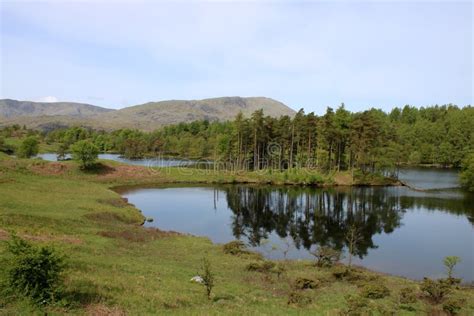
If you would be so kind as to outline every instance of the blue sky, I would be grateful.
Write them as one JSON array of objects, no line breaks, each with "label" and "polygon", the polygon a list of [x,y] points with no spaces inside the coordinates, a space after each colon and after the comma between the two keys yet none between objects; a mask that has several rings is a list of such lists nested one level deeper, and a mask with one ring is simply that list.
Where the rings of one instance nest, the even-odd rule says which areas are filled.
[{"label": "blue sky", "polygon": [[453,103],[463,106],[472,103],[473,79],[473,50],[472,2],[343,2],[292,2],[288,1],[242,2],[136,2],[90,1],[12,2],[0,0],[1,20],[1,66],[0,97],[24,100],[77,101],[115,108],[167,99],[197,99],[221,96],[267,96],[281,101],[293,108],[322,113],[327,106],[336,106],[344,102],[347,108],[355,111],[375,107],[387,110],[406,104],[420,106],[436,104]]}]

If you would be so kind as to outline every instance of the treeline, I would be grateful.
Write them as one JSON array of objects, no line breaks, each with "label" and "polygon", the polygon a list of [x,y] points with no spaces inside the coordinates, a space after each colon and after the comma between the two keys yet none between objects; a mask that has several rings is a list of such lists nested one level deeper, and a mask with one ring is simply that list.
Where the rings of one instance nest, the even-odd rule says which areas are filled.
[{"label": "treeline", "polygon": [[424,164],[459,167],[466,156],[473,150],[474,120],[474,109],[470,106],[462,108],[452,105],[435,106],[419,109],[408,105],[402,108],[396,108],[388,113],[375,109],[354,113],[347,111],[343,104],[335,110],[329,107],[324,115],[306,114],[301,109],[293,118],[286,116],[275,118],[264,115],[262,111],[255,111],[250,118],[245,118],[240,114],[231,122],[217,122],[199,121],[168,126],[149,133],[136,130],[124,129],[111,132],[97,131],[76,127],[54,130],[42,136],[47,143],[61,143],[60,150],[65,151],[78,140],[89,139],[102,151],[112,151],[117,152],[128,158],[140,158],[145,156],[168,155],[190,158],[207,158],[223,162],[226,168],[250,170],[264,169],[315,168],[326,170],[338,170],[359,169],[365,172],[379,171],[391,174],[395,173],[398,166],[405,164],[413,165]]}]

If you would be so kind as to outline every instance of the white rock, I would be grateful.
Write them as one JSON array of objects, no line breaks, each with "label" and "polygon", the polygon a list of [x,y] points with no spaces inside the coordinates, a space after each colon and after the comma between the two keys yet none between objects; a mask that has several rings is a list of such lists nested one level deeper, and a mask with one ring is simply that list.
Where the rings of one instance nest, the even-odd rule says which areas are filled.
[{"label": "white rock", "polygon": [[193,282],[200,283],[200,284],[204,283],[204,281],[201,276],[195,276],[193,277],[192,277],[190,281]]}]

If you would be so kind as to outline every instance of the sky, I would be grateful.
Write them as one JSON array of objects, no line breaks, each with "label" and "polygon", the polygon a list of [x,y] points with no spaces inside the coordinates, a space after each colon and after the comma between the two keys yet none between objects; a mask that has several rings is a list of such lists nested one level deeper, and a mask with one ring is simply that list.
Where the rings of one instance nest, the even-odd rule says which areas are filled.
[{"label": "sky", "polygon": [[206,1],[139,1],[0,1],[0,98],[50,102],[61,101],[74,101],[115,108],[168,99],[197,99],[225,96],[263,96],[276,99],[296,110],[303,108],[308,112],[323,113],[328,106],[336,107],[343,102],[349,110],[359,111],[375,107],[387,110],[407,104],[418,106],[453,103],[462,106],[473,103],[473,2],[390,1],[352,2],[344,1]]}]

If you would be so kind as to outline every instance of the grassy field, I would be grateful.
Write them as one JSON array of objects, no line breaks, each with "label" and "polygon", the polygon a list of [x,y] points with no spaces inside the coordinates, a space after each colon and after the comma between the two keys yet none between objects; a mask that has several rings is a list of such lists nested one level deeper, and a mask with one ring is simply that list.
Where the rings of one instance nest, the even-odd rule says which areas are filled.
[{"label": "grassy field", "polygon": [[[111,188],[120,185],[180,182],[217,182],[233,180],[259,181],[261,175],[209,174],[191,174],[187,171],[172,169],[150,169],[105,162],[97,171],[85,173],[79,170],[75,162],[51,163],[35,160],[12,159],[0,153],[0,239],[7,240],[11,231],[35,243],[53,245],[68,257],[65,296],[68,305],[39,308],[20,298],[0,296],[0,315],[54,314],[129,315],[172,314],[201,315],[225,314],[230,315],[254,314],[271,315],[333,315],[346,314],[358,304],[351,304],[346,295],[360,296],[366,283],[384,284],[390,289],[390,295],[381,299],[357,299],[376,315],[442,313],[442,304],[433,304],[422,295],[417,282],[397,277],[387,276],[359,269],[351,279],[335,279],[332,268],[316,268],[313,263],[305,261],[284,261],[277,264],[283,269],[283,273],[246,271],[247,264],[257,261],[255,256],[225,254],[221,245],[212,244],[208,239],[142,228],[143,217],[135,207],[127,203]],[[215,286],[211,299],[207,299],[203,285],[189,282],[198,273],[203,257],[208,259],[216,276]],[[468,315],[474,313],[474,293],[471,289],[459,288],[452,293],[466,302],[461,313]],[[414,288],[418,297],[415,303],[400,304],[400,290],[407,287]],[[294,282],[299,278],[313,279],[317,284],[315,289],[297,290]],[[0,261],[6,258],[4,242],[0,242]]]}]

